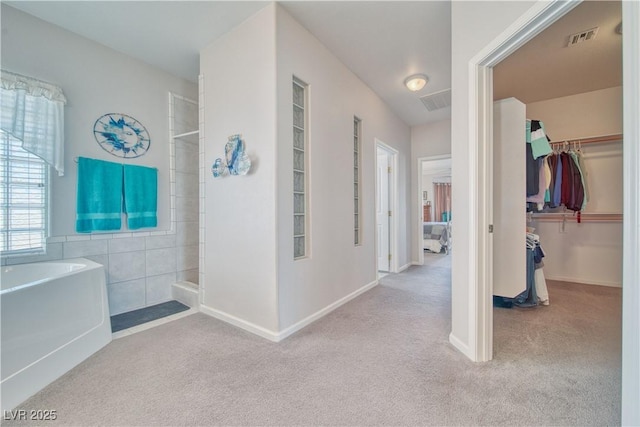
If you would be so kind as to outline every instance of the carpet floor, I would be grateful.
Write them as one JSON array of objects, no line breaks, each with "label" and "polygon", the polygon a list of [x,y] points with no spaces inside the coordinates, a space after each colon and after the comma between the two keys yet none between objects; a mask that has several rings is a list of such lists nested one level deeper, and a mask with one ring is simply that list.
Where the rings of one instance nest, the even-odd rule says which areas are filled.
[{"label": "carpet floor", "polygon": [[279,343],[273,343],[199,313],[116,340],[21,405],[18,410],[56,410],[57,420],[41,423],[4,421],[9,425],[302,425],[620,425],[621,289],[548,281],[551,305],[527,309],[494,309],[494,360],[487,363],[472,363],[449,344],[450,320],[450,256],[425,254],[426,265],[383,277],[381,284]]}]

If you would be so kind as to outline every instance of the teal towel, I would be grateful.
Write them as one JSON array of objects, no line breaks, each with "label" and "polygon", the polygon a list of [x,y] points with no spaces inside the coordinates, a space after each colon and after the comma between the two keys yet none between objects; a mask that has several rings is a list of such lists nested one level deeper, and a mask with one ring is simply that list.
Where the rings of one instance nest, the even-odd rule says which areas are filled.
[{"label": "teal towel", "polygon": [[157,170],[154,168],[130,165],[124,165],[124,189],[125,211],[127,215],[127,224],[129,229],[133,230],[145,227],[157,227]]},{"label": "teal towel", "polygon": [[85,233],[97,231],[119,230],[121,226],[122,198],[123,172],[121,164],[80,157],[78,161],[77,185],[76,232]]}]

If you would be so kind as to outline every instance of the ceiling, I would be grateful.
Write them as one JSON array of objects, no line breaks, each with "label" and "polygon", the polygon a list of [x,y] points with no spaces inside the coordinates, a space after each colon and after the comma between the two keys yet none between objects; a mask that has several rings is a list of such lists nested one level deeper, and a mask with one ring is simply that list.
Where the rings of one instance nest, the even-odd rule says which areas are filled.
[{"label": "ceiling", "polygon": [[[312,33],[383,100],[408,125],[413,126],[450,118],[451,107],[428,112],[419,97],[451,88],[451,3],[446,1],[285,1],[279,2],[290,14]],[[2,1],[11,6],[191,81],[197,82],[200,50],[268,4],[263,1]],[[513,96],[526,103],[621,85],[621,36],[614,31],[621,19],[620,1],[585,1],[494,68],[494,98],[498,99]],[[595,40],[567,48],[568,35],[596,26],[601,27]],[[404,78],[415,73],[426,73],[430,81],[424,89],[415,93],[408,91],[403,84]]]},{"label": "ceiling", "polygon": [[[388,104],[398,117],[410,126],[450,118],[450,106],[429,113],[418,97],[450,88],[451,82],[450,1],[289,1],[280,3],[290,14],[312,33],[350,69]],[[218,37],[231,29],[268,4],[263,1],[4,1],[4,3],[176,75],[196,82],[199,70],[199,51]],[[416,93],[409,92],[403,85],[404,78],[415,73],[426,73],[431,81],[424,89]]]},{"label": "ceiling", "polygon": [[[585,1],[503,61],[494,67],[494,99],[515,97],[526,104],[539,101],[613,87],[622,86],[622,36],[614,31],[622,19],[621,1]],[[595,39],[567,47],[570,35],[587,30],[599,26]]]}]

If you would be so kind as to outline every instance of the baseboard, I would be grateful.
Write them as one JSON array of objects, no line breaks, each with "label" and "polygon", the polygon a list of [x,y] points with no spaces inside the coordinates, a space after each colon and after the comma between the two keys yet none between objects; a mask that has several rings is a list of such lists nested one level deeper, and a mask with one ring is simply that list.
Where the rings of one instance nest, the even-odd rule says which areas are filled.
[{"label": "baseboard", "polygon": [[619,283],[615,283],[592,280],[585,279],[572,277],[554,276],[550,276],[545,273],[545,279],[550,280],[568,282],[583,284],[590,285],[594,285],[610,287],[614,287],[621,288],[623,284]]},{"label": "baseboard", "polygon": [[474,360],[474,359],[470,353],[470,351],[468,345],[463,342],[459,339],[451,332],[449,336],[449,341],[453,346],[467,357],[472,360]]},{"label": "baseboard", "polygon": [[398,273],[400,273],[406,270],[412,265],[415,263],[409,263],[399,268]]},{"label": "baseboard", "polygon": [[378,285],[378,280],[375,280],[340,299],[330,304],[324,308],[305,318],[291,326],[281,331],[278,335],[277,342],[287,337],[322,317],[360,295]]},{"label": "baseboard", "polygon": [[272,341],[276,342],[280,341],[279,334],[262,327],[253,323],[224,312],[204,305],[200,305],[199,310],[203,313],[252,333]]},{"label": "baseboard", "polygon": [[279,332],[272,331],[245,320],[224,312],[204,305],[200,305],[199,310],[203,313],[257,335],[274,342],[278,342],[284,339],[313,322],[317,320],[351,300],[374,287],[378,285],[378,281],[375,280],[340,299],[285,329]]}]

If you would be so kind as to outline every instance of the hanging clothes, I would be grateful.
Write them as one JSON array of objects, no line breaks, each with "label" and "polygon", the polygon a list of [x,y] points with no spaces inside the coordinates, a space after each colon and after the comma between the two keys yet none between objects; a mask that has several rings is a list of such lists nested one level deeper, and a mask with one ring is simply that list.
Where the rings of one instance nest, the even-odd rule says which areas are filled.
[{"label": "hanging clothes", "polygon": [[550,154],[546,159],[549,172],[549,187],[548,189],[549,197],[547,201],[548,206],[552,208],[557,206],[555,203],[555,197],[556,175],[555,173],[557,164],[557,156]]},{"label": "hanging clothes", "polygon": [[531,145],[533,157],[536,159],[546,156],[552,152],[552,149],[549,143],[549,140],[544,129],[544,125],[541,121],[535,120],[528,120],[526,124],[526,142]]},{"label": "hanging clothes", "polygon": [[537,160],[533,157],[531,145],[526,143],[526,193],[527,197],[533,196],[539,193],[539,166]]},{"label": "hanging clothes", "polygon": [[576,151],[577,157],[577,163],[579,167],[581,173],[584,192],[584,197],[582,206],[581,210],[585,210],[588,200],[588,196],[589,192],[588,187],[588,183],[587,170],[585,166],[583,154],[580,148]]},{"label": "hanging clothes", "polygon": [[[570,149],[559,152],[555,151],[545,158],[545,163],[539,173],[544,173],[545,177],[545,197],[544,199],[545,207],[554,208],[562,206],[569,210],[577,212],[584,210],[586,208],[588,200],[587,173],[584,162],[583,153],[579,150]],[[528,197],[527,202],[538,201],[538,199]],[[540,198],[540,192],[536,195]]]},{"label": "hanging clothes", "polygon": [[553,207],[558,207],[561,205],[561,201],[562,173],[563,175],[562,167],[562,163],[559,155],[554,153],[555,175],[554,184]]},{"label": "hanging clothes", "polygon": [[545,305],[549,305],[549,297],[543,270],[543,260],[545,254],[540,243],[540,239],[538,235],[531,233],[527,233],[526,236],[526,287],[524,291],[510,301],[515,305],[519,307],[533,307],[540,304]]}]

